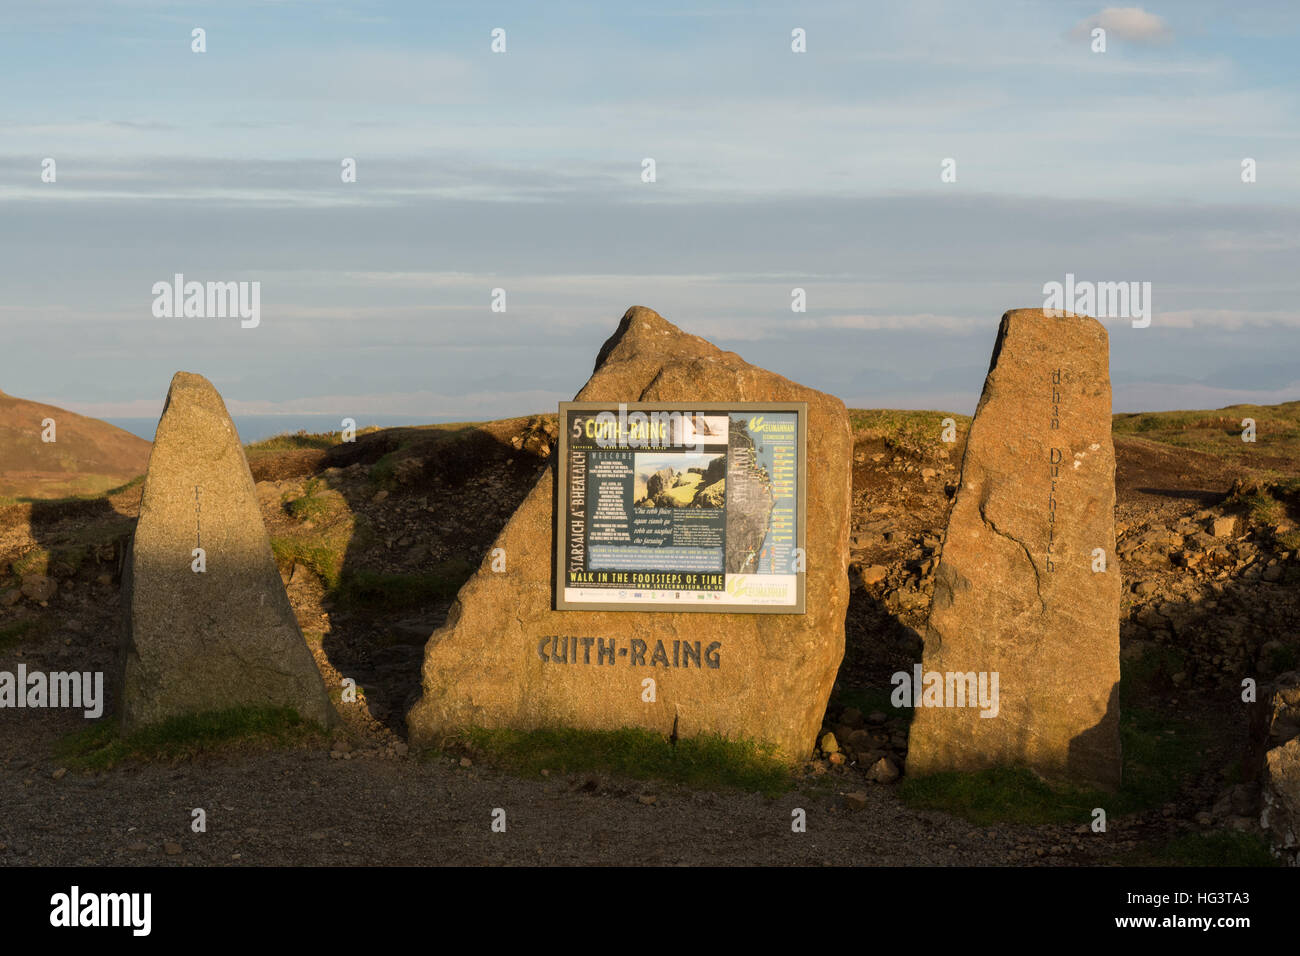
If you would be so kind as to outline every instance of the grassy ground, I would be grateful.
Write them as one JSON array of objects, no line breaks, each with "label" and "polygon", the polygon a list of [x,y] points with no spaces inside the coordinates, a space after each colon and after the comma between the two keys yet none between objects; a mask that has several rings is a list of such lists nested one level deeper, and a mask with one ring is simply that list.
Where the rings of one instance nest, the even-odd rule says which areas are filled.
[{"label": "grassy ground", "polygon": [[[1268,458],[1279,476],[1294,475],[1300,470],[1300,401],[1270,406],[1238,405],[1216,410],[1194,410],[1115,414],[1112,419],[1112,432],[1118,436],[1134,436],[1175,446],[1207,452],[1250,468],[1258,467],[1261,458]],[[947,412],[886,409],[849,409],[850,420],[857,439],[882,438],[894,447],[912,449],[940,440],[943,419],[953,419],[958,437],[966,435],[971,417]],[[1255,421],[1255,442],[1243,442],[1244,418]],[[1289,469],[1277,463],[1287,459],[1294,465]]]},{"label": "grassy ground", "polygon": [[354,516],[341,495],[328,489],[316,479],[310,479],[301,496],[284,499],[283,506],[297,523],[290,533],[271,538],[272,550],[280,566],[290,567],[297,562],[319,576],[334,604],[339,607],[379,610],[398,610],[451,599],[475,570],[475,566],[465,560],[455,559],[444,561],[425,571],[405,573],[386,573],[345,567],[346,556],[364,548],[373,535],[363,516]]},{"label": "grassy ground", "polygon": [[38,504],[44,507],[56,507],[62,504],[99,500],[112,497],[143,484],[146,475],[142,474],[124,483],[116,479],[93,480],[81,486],[71,485],[66,489],[53,489],[67,492],[58,496],[47,494],[37,497],[29,495],[0,495],[0,508],[18,504]]},{"label": "grassy ground", "polygon": [[0,653],[5,653],[19,645],[24,638],[42,633],[49,629],[49,625],[44,619],[28,618],[11,623],[0,628]]},{"label": "grassy ground", "polygon": [[[1273,528],[1288,520],[1295,524],[1300,518],[1300,478],[1283,478],[1276,481],[1247,482],[1237,489],[1231,503],[1243,508],[1249,520],[1260,527]],[[1292,530],[1278,532],[1274,535],[1283,548],[1300,549],[1300,527]]]},{"label": "grassy ground", "polygon": [[12,572],[18,576],[29,574],[49,574],[53,570],[65,578],[77,573],[85,562],[93,557],[92,551],[98,546],[115,542],[125,544],[133,531],[134,521],[119,515],[93,522],[64,536],[62,541],[33,548],[11,563]]},{"label": "grassy ground", "polygon": [[951,812],[984,826],[997,821],[1024,824],[1065,824],[1092,823],[1094,808],[1102,808],[1109,818],[1153,809],[1174,799],[1190,775],[1201,765],[1201,753],[1222,734],[1210,721],[1200,723],[1156,713],[1131,702],[1121,706],[1121,732],[1123,755],[1123,776],[1119,792],[1111,793],[1049,784],[1027,769],[1012,767],[969,773],[943,773],[905,779],[899,789],[904,802],[915,809],[935,809]]},{"label": "grassy ground", "polygon": [[1142,704],[1182,665],[1171,652],[1156,650],[1135,661],[1125,661],[1121,680],[1120,701],[1123,772],[1121,789],[1115,794],[1051,785],[1024,768],[1001,768],[973,773],[944,773],[904,780],[900,791],[905,801],[916,808],[949,810],[982,825],[1000,821],[1031,824],[1092,822],[1092,809],[1102,807],[1109,816],[1155,808],[1174,797],[1185,780],[1200,764],[1199,754],[1216,736],[1216,723],[1208,719],[1201,723],[1153,712]]},{"label": "grassy ground", "polygon": [[947,412],[880,409],[849,409],[850,421],[856,441],[875,438],[884,439],[891,447],[906,451],[914,451],[930,447],[943,440],[945,419],[951,419],[955,426],[955,436],[959,439],[966,434],[971,421],[971,417]]},{"label": "grassy ground", "polygon": [[[1201,410],[1119,414],[1113,416],[1113,434],[1135,436],[1175,446],[1210,453],[1248,468],[1254,468],[1261,457],[1290,460],[1293,464],[1291,475],[1300,464],[1300,401],[1271,406],[1237,405],[1215,410]],[[1255,442],[1243,441],[1243,420],[1249,418],[1255,421]]]},{"label": "grassy ground", "polygon": [[1280,862],[1272,856],[1265,842],[1257,834],[1232,831],[1214,831],[1205,833],[1191,833],[1179,836],[1151,849],[1134,852],[1123,861],[1127,866],[1190,866],[1271,867],[1280,866]]},{"label": "grassy ground", "polygon": [[381,573],[363,570],[345,571],[336,586],[331,589],[330,596],[337,606],[350,609],[395,610],[417,607],[435,602],[452,600],[477,567],[458,558],[441,562],[430,571],[418,573]]},{"label": "grassy ground", "polygon": [[[294,433],[284,433],[256,442],[248,443],[245,447],[246,453],[275,452],[308,449],[325,449],[341,443],[341,432],[335,431],[316,433],[308,433],[304,429]],[[361,429],[359,435],[378,429]]]},{"label": "grassy ground", "polygon": [[899,787],[900,797],[912,809],[939,810],[953,813],[981,826],[1004,821],[1023,824],[1054,824],[1091,822],[1093,808],[1106,806],[1105,795],[1084,790],[1051,786],[1025,768],[1005,767],[970,773],[945,772],[919,777],[906,777]]},{"label": "grassy ground", "polygon": [[700,788],[728,787],[775,796],[792,788],[794,781],[789,767],[774,758],[768,750],[750,742],[734,741],[711,735],[684,738],[673,743],[660,734],[632,728],[612,731],[591,731],[568,729],[549,729],[528,731],[475,729],[467,732],[462,742],[474,753],[481,753],[522,776],[538,776],[545,770],[554,773],[594,771],[620,774],[637,779],[657,780]]},{"label": "grassy ground", "polygon": [[[1145,704],[1184,665],[1175,651],[1156,649],[1135,661],[1125,662],[1120,688],[1123,767],[1121,788],[1115,794],[1050,784],[1025,768],[999,768],[973,773],[947,773],[905,778],[898,790],[904,802],[911,808],[948,811],[980,825],[1002,822],[1021,824],[1092,824],[1095,808],[1104,809],[1108,820],[1153,809],[1173,800],[1204,762],[1203,754],[1224,741],[1225,727],[1213,715],[1181,716],[1155,711]],[[1123,861],[1130,865],[1208,865],[1241,866],[1275,865],[1264,842],[1256,835],[1217,830],[1202,834],[1192,833],[1142,851]]]},{"label": "grassy ground", "polygon": [[205,754],[252,748],[321,745],[326,741],[324,728],[304,719],[290,709],[238,708],[178,717],[124,736],[114,720],[101,720],[92,727],[64,738],[56,744],[55,753],[70,770],[106,770],[123,763],[133,761],[179,762]]}]

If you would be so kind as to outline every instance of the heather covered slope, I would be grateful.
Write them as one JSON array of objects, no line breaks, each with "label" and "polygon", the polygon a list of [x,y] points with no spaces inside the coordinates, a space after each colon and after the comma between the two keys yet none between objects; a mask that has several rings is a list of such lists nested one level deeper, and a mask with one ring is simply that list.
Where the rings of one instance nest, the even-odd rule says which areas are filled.
[{"label": "heather covered slope", "polygon": [[[0,391],[0,499],[44,499],[99,494],[132,480],[146,471],[151,446],[149,442],[105,422],[42,403],[17,398]],[[46,419],[54,421],[54,442],[42,441]]]}]

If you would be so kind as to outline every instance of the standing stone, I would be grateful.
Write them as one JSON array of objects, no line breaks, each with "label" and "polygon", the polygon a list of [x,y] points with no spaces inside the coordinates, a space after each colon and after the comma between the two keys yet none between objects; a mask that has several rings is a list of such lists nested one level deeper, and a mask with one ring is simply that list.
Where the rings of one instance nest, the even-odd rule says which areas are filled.
[{"label": "standing stone", "polygon": [[[711,733],[765,743],[791,762],[810,754],[843,653],[851,486],[851,431],[843,402],[754,366],[696,336],[686,334],[649,309],[633,307],[600,350],[593,375],[575,398],[580,401],[629,402],[807,402],[806,549],[806,614],[553,611],[553,534],[554,468],[545,473],[496,539],[478,572],[462,588],[444,627],[431,636],[425,652],[422,695],[407,717],[412,744],[426,745],[467,726],[528,729],[559,726],[601,730],[635,727],[684,736]],[[562,666],[539,659],[538,642],[549,635],[558,640],[591,637],[644,640],[649,648],[679,640],[722,643],[717,667],[599,666],[593,649],[590,662]],[[642,700],[642,681],[651,676],[658,682],[654,704]],[[504,548],[507,572],[493,573],[490,555]]]},{"label": "standing stone", "polygon": [[1277,854],[1287,865],[1300,866],[1300,672],[1292,671],[1280,675],[1275,681],[1272,695],[1267,704],[1267,736],[1263,767],[1262,794],[1263,807],[1260,822]]},{"label": "standing stone", "polygon": [[[244,451],[221,397],[209,382],[199,375],[179,371],[172,381],[151,454],[123,588],[128,614],[120,711],[125,730],[184,714],[241,707],[289,707],[310,720],[328,724],[332,711],[321,675],[300,631],[277,570]],[[206,571],[194,571],[194,549],[205,551]]]},{"label": "standing stone", "polygon": [[980,707],[920,706],[916,709],[909,740],[908,772],[916,775],[942,771],[970,771],[1002,765],[1024,765],[1051,779],[1114,790],[1120,784],[1121,760],[1118,718],[1120,574],[1114,556],[1114,476],[1107,332],[1094,318],[1024,309],[1004,314],[983,391],[969,434],[960,479],[937,571],[921,669],[927,674],[998,674],[997,716],[982,717]]}]

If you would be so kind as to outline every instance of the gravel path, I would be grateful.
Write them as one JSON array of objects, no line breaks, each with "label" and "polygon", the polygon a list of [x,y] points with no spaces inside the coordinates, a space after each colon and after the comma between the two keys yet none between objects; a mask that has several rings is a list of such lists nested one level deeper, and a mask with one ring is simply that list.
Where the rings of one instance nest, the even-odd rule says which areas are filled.
[{"label": "gravel path", "polygon": [[[616,865],[858,865],[1003,864],[1025,840],[1042,844],[1046,827],[979,828],[941,814],[905,810],[891,787],[870,786],[863,810],[850,811],[839,789],[861,790],[860,776],[822,777],[816,787],[772,798],[732,791],[710,792],[582,773],[527,780],[481,764],[465,768],[450,756],[426,761],[389,757],[333,758],[323,750],[271,751],[171,765],[143,765],[94,774],[71,772],[54,779],[58,765],[47,756],[54,738],[73,726],[68,716],[9,712],[0,721],[0,862],[7,865],[517,865],[611,864]],[[191,833],[191,811],[198,806],[207,812],[207,833]],[[807,812],[807,833],[791,832],[791,811],[800,806]],[[491,830],[493,809],[506,810],[506,833]],[[1045,854],[1043,862],[1088,862]],[[16,732],[16,718],[26,723],[22,739]]]}]

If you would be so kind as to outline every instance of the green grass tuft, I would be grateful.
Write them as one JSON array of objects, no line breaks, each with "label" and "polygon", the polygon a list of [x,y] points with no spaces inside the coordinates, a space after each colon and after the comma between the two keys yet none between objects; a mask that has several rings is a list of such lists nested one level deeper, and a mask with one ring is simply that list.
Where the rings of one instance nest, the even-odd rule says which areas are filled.
[{"label": "green grass tuft", "polygon": [[1278,674],[1296,669],[1300,662],[1300,654],[1294,645],[1284,645],[1277,648],[1272,649],[1270,653],[1268,663],[1273,673]]},{"label": "green grass tuft", "polygon": [[341,578],[346,549],[346,542],[338,542],[323,538],[314,539],[309,541],[291,537],[276,537],[271,539],[272,550],[278,565],[288,567],[297,562],[312,571],[325,583],[326,588],[332,589],[338,586]]},{"label": "green grass tuft", "polygon": [[850,422],[856,439],[867,438],[881,438],[893,447],[903,450],[915,450],[930,447],[949,447],[942,444],[943,420],[950,418],[955,421],[957,435],[965,435],[971,421],[969,416],[939,411],[925,411],[882,409],[849,409]]},{"label": "green grass tuft", "polygon": [[146,474],[142,474],[125,483],[105,491],[101,497],[111,497],[136,487],[142,486],[146,478]]},{"label": "green grass tuft", "polygon": [[838,712],[846,708],[855,707],[865,716],[873,712],[883,713],[892,718],[900,718],[910,722],[914,712],[911,706],[900,708],[894,706],[891,700],[892,688],[853,687],[836,691],[829,702],[828,711]]},{"label": "green grass tuft", "polygon": [[1226,830],[1184,834],[1155,849],[1137,851],[1124,861],[1128,866],[1173,866],[1276,867],[1282,864],[1273,856],[1263,838],[1259,834]]},{"label": "green grass tuft", "polygon": [[1242,502],[1247,508],[1250,518],[1254,523],[1262,525],[1272,525],[1282,520],[1285,516],[1285,507],[1282,502],[1267,493],[1261,491],[1242,497]]},{"label": "green grass tuft", "polygon": [[647,730],[628,728],[611,731],[564,729],[544,729],[528,731],[471,729],[465,733],[465,741],[476,751],[485,754],[518,773],[531,776],[546,768],[553,773],[582,772],[605,772],[641,779],[652,779],[704,789],[722,786],[774,797],[794,787],[793,771],[764,747],[753,742],[732,740],[713,735],[682,738],[674,745],[663,736]]},{"label": "green grass tuft", "polygon": [[1143,811],[1174,800],[1185,781],[1200,766],[1200,753],[1216,743],[1215,727],[1161,715],[1130,702],[1121,706],[1120,730],[1123,754],[1122,785],[1117,793],[1050,785],[1025,768],[997,768],[971,773],[943,773],[903,779],[899,794],[912,808],[946,810],[980,825],[998,822],[1033,824],[1092,822],[1091,809],[1101,807],[1111,816]]},{"label": "green grass tuft", "polygon": [[390,490],[396,486],[396,452],[389,452],[383,456],[371,466],[368,472],[368,477],[373,484],[380,488]]},{"label": "green grass tuft", "polygon": [[[295,433],[284,433],[256,442],[250,443],[246,446],[247,452],[283,451],[307,449],[327,449],[340,443],[341,432],[309,433],[303,429]],[[376,429],[361,429],[358,434]]]},{"label": "green grass tuft", "polygon": [[1198,769],[1203,759],[1197,754],[1212,747],[1221,729],[1159,714],[1131,703],[1127,708],[1121,707],[1121,737],[1123,752],[1123,776],[1120,792],[1103,804],[1110,812],[1134,812],[1159,806],[1174,799],[1189,776]]},{"label": "green grass tuft", "polygon": [[302,497],[285,501],[285,507],[289,514],[299,521],[313,520],[318,521],[328,516],[331,511],[331,503],[329,498],[321,494],[321,483],[319,479],[313,478],[307,480]]},{"label": "green grass tuft", "polygon": [[1019,767],[1000,767],[974,772],[942,772],[919,777],[906,777],[899,787],[899,794],[906,805],[914,809],[941,810],[953,813],[979,825],[1006,822],[1028,824],[1089,823],[1093,808],[1108,805],[1105,796],[1097,792],[1049,785],[1027,769]]},{"label": "green grass tuft", "polygon": [[1173,676],[1186,670],[1187,664],[1186,654],[1180,649],[1163,644],[1150,646],[1140,657],[1122,662],[1120,691],[1121,715],[1131,706],[1140,706],[1140,701],[1174,688]]},{"label": "green grass tuft", "polygon": [[13,573],[20,576],[31,574],[47,574],[52,555],[50,550],[42,547],[37,547],[12,563]]},{"label": "green grass tuft", "polygon": [[324,728],[287,708],[234,708],[225,710],[177,717],[123,736],[115,720],[101,720],[91,727],[63,738],[55,745],[55,753],[70,769],[106,770],[128,761],[155,761],[174,762],[191,759],[199,755],[245,747],[287,747],[324,743]]},{"label": "green grass tuft", "polygon": [[41,633],[48,629],[48,625],[44,621],[37,619],[30,618],[20,620],[0,628],[0,652],[5,652],[18,645],[26,635]]},{"label": "green grass tuft", "polygon": [[47,547],[37,547],[12,564],[12,570],[17,575],[38,574],[47,575],[55,571],[61,576],[68,577],[76,574],[89,556],[89,545],[77,542]]},{"label": "green grass tuft", "polygon": [[[1293,515],[1300,514],[1300,479],[1293,478],[1259,483],[1251,482],[1237,491],[1231,501],[1246,508],[1250,522],[1261,527],[1274,527]],[[1282,547],[1288,549],[1300,549],[1300,529],[1275,533],[1275,538]]]},{"label": "green grass tuft", "polygon": [[408,608],[436,602],[451,600],[474,572],[475,566],[464,560],[453,559],[440,563],[433,571],[418,573],[383,573],[365,570],[346,571],[331,592],[331,598],[342,607],[382,610]]}]

